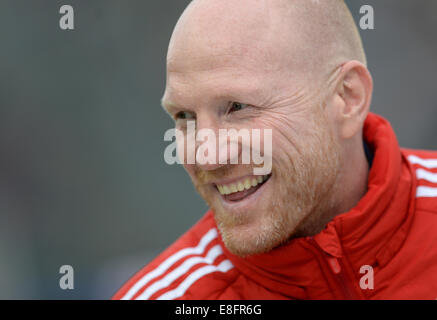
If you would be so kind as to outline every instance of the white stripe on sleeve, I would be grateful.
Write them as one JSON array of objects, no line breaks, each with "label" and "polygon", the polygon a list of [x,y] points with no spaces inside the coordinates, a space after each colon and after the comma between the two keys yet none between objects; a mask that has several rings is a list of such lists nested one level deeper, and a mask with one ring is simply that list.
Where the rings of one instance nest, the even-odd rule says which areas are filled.
[{"label": "white stripe on sleeve", "polygon": [[433,173],[425,170],[423,169],[417,169],[416,172],[417,179],[422,179],[432,183],[437,183],[437,173]]},{"label": "white stripe on sleeve", "polygon": [[162,289],[167,287],[180,277],[188,272],[190,268],[197,264],[204,263],[212,264],[219,255],[223,253],[222,249],[219,244],[210,249],[206,257],[199,257],[199,256],[188,259],[181,265],[177,268],[171,272],[162,279],[154,283],[149,287],[140,295],[135,300],[146,300],[150,298],[153,294]]},{"label": "white stripe on sleeve", "polygon": [[206,275],[217,271],[220,272],[226,272],[233,268],[231,261],[225,260],[217,266],[213,265],[206,266],[199,269],[194,272],[183,281],[177,288],[162,295],[157,300],[172,300],[182,296],[191,285],[198,280]]},{"label": "white stripe on sleeve", "polygon": [[421,186],[420,185],[417,189],[416,193],[416,197],[437,197],[437,188]]},{"label": "white stripe on sleeve", "polygon": [[166,271],[174,264],[178,261],[186,256],[193,254],[202,254],[209,243],[217,237],[217,228],[212,228],[203,236],[196,247],[191,247],[182,249],[172,255],[160,264],[157,268],[150,272],[146,274],[133,285],[129,290],[121,299],[126,300],[130,299],[143,287],[150,281],[155,278],[161,275]]},{"label": "white stripe on sleeve", "polygon": [[418,164],[426,168],[431,169],[437,168],[437,159],[426,159],[420,158],[414,155],[410,155],[409,157],[408,155],[408,160],[413,164]]}]

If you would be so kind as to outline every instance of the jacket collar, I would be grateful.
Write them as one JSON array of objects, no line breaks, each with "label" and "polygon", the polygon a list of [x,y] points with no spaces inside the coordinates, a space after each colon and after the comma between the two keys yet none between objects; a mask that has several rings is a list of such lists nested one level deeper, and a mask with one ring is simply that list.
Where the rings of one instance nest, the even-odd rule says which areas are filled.
[{"label": "jacket collar", "polygon": [[[323,231],[313,237],[322,250],[331,255],[338,258],[346,258],[356,271],[363,265],[386,265],[403,244],[412,221],[415,195],[415,183],[410,166],[402,154],[393,130],[387,120],[370,112],[364,124],[363,137],[373,152],[373,160],[368,179],[368,189],[366,193],[356,206],[348,212],[337,215],[334,219],[329,222]],[[314,276],[320,273],[319,264],[315,263],[315,256],[303,242],[307,242],[309,238],[297,238],[267,253],[243,258],[234,255],[224,248],[225,253],[237,268],[249,277],[270,289],[298,299],[306,299],[305,287],[312,285]]]},{"label": "jacket collar", "polygon": [[[374,157],[368,178],[368,191],[353,209],[348,212],[335,217],[320,234],[316,235],[315,239],[322,248],[331,253],[331,247],[341,244],[342,250],[341,254],[346,254],[353,265],[385,265],[399,249],[405,239],[412,220],[415,200],[415,181],[410,165],[401,152],[394,131],[386,119],[370,113],[365,122],[363,134],[365,140],[374,152]],[[337,238],[331,235],[337,233]]]}]

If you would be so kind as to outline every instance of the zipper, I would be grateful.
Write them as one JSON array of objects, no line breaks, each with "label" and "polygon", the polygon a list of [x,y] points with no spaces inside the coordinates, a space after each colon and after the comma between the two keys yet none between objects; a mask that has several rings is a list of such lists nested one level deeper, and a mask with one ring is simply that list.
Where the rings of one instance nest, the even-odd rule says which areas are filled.
[{"label": "zipper", "polygon": [[312,237],[308,237],[307,239],[309,243],[316,247],[319,252],[321,252],[330,268],[331,271],[340,287],[343,294],[347,300],[360,300],[361,298],[355,291],[352,284],[343,270],[344,270],[344,266],[342,264],[340,259],[333,256],[325,252]]}]

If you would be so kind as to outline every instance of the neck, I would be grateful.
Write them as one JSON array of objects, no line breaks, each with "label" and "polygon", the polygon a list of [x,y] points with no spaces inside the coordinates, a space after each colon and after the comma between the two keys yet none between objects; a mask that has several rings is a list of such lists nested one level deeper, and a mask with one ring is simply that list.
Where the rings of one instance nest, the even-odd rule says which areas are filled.
[{"label": "neck", "polygon": [[346,152],[347,156],[343,163],[343,168],[340,180],[340,185],[338,194],[341,198],[337,199],[339,204],[336,215],[347,212],[357,205],[357,204],[367,191],[369,168],[369,161],[366,155],[365,148],[361,140],[356,150]]}]

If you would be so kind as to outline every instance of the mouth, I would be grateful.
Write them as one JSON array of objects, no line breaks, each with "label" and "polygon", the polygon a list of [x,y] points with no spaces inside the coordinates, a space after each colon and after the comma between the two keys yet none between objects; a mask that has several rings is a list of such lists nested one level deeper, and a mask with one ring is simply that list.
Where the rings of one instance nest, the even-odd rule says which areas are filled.
[{"label": "mouth", "polygon": [[220,194],[224,200],[231,202],[237,202],[241,201],[245,199],[259,190],[270,178],[271,174],[267,175],[261,176],[251,176],[242,178],[226,184],[215,184],[216,189]]}]

